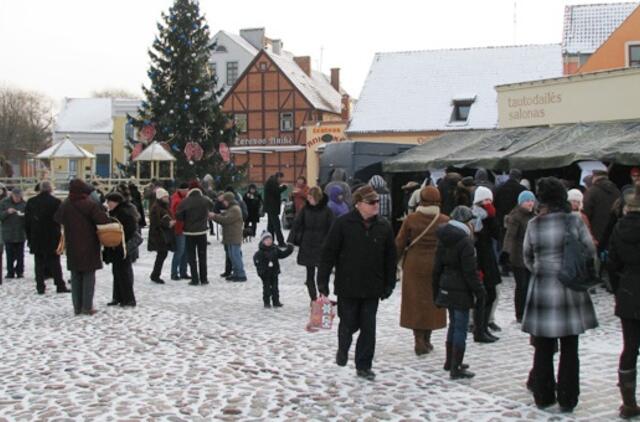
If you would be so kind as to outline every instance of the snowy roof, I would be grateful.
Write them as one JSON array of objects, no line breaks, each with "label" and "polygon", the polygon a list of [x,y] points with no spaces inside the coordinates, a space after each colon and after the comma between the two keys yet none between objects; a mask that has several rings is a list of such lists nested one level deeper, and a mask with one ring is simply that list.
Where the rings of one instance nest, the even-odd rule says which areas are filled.
[{"label": "snowy roof", "polygon": [[67,136],[64,140],[56,143],[43,151],[36,156],[37,159],[68,158],[95,158],[95,155],[77,145]]},{"label": "snowy roof", "polygon": [[106,133],[111,133],[113,129],[112,110],[111,98],[67,98],[64,100],[63,109],[56,118],[55,132]]},{"label": "snowy roof", "polygon": [[572,5],[565,7],[562,47],[563,53],[575,54],[577,53],[592,54],[610,35],[631,13],[640,3],[634,2],[626,2],[623,3]]},{"label": "snowy roof", "polygon": [[311,76],[307,75],[297,64],[290,53],[286,52],[280,55],[264,49],[266,55],[272,59],[281,70],[291,81],[295,86],[316,109],[324,110],[336,113],[341,113],[341,101],[342,97],[341,93],[335,90],[331,84],[328,76],[318,71],[311,70]]},{"label": "snowy roof", "polygon": [[176,158],[170,153],[161,145],[155,141],[154,141],[145,148],[133,161],[176,161]]},{"label": "snowy roof", "polygon": [[244,49],[253,56],[257,55],[258,51],[257,49],[241,36],[227,31],[222,30],[213,38],[217,39],[219,34],[223,34],[236,44]]},{"label": "snowy roof", "polygon": [[[408,132],[442,130],[496,128],[498,118],[496,85],[562,76],[562,58],[559,44],[455,49],[383,53],[376,54],[353,114],[347,133],[380,132]],[[451,123],[454,100],[462,99],[474,99],[467,121]]]}]

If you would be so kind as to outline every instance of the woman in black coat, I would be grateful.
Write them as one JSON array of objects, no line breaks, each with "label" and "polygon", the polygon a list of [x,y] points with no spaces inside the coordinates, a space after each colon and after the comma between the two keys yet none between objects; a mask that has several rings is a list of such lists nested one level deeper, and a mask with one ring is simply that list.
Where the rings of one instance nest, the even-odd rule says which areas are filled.
[{"label": "woman in black coat", "polygon": [[248,215],[246,222],[246,227],[250,229],[251,235],[255,237],[257,228],[257,224],[260,219],[260,210],[263,203],[262,196],[258,193],[257,188],[255,184],[250,184],[248,187],[248,191],[244,194],[243,199],[247,207]]},{"label": "woman in black coat", "polygon": [[130,255],[126,250],[126,242],[136,235],[138,230],[138,214],[133,205],[126,201],[120,193],[116,192],[112,192],[105,196],[109,210],[109,216],[118,220],[123,227],[125,238],[125,244],[112,248],[104,248],[103,256],[104,262],[112,264],[113,282],[113,293],[112,300],[107,306],[119,305],[123,307],[132,307],[136,306],[136,301],[133,288],[134,278],[132,264],[135,259],[134,250]]},{"label": "woman in black coat", "polygon": [[609,261],[610,269],[620,277],[612,277],[612,286],[616,297],[615,315],[619,317],[621,321],[623,337],[623,349],[620,357],[618,374],[620,391],[624,403],[620,408],[620,417],[629,418],[640,415],[640,410],[635,399],[636,387],[637,359],[640,346],[640,250],[638,246],[640,242],[640,185],[632,193],[625,195],[624,215],[617,223],[610,238],[609,249]]},{"label": "woman in black coat", "polygon": [[164,284],[165,282],[161,277],[162,267],[169,250],[174,250],[175,248],[172,229],[176,222],[171,217],[169,210],[169,194],[164,188],[158,188],[155,193],[156,199],[150,211],[150,224],[148,238],[148,251],[156,251],[156,257],[150,279],[157,284]]},{"label": "woman in black coat", "polygon": [[475,374],[467,370],[468,366],[462,363],[464,358],[469,317],[469,310],[474,307],[474,296],[480,303],[485,295],[485,290],[478,277],[472,229],[469,222],[474,218],[471,210],[464,206],[458,206],[451,212],[451,220],[437,230],[438,244],[434,265],[433,276],[433,287],[434,301],[438,307],[447,307],[450,321],[446,343],[446,357],[444,369],[449,371],[452,379],[473,377]]},{"label": "woman in black coat", "polygon": [[307,196],[306,204],[297,215],[293,223],[288,242],[299,246],[299,250],[297,260],[298,265],[306,266],[307,272],[306,283],[310,299],[314,302],[317,297],[316,274],[320,259],[322,245],[335,218],[333,213],[327,206],[327,197],[319,187],[312,187]]}]

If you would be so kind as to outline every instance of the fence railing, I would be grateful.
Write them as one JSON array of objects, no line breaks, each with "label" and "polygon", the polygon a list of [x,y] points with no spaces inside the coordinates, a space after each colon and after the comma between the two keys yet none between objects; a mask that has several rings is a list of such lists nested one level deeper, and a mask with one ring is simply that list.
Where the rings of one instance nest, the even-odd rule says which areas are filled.
[{"label": "fence railing", "polygon": [[[6,188],[13,187],[18,187],[28,195],[34,193],[36,185],[43,180],[35,177],[5,177],[0,179],[0,183],[4,184]],[[144,186],[150,183],[151,179],[119,178],[91,178],[85,181],[90,184],[96,181],[103,192],[111,191],[114,187],[121,183],[128,183],[132,181],[138,186]],[[66,193],[68,190],[69,179],[53,179],[52,182],[54,185],[56,193]]]}]

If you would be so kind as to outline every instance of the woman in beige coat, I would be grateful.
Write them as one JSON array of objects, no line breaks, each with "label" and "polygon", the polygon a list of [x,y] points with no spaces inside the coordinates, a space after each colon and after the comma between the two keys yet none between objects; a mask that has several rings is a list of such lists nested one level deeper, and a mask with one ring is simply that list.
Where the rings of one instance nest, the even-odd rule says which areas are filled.
[{"label": "woman in beige coat", "polygon": [[432,275],[437,243],[436,231],[439,226],[448,222],[449,218],[445,215],[440,213],[440,194],[437,188],[428,186],[420,190],[420,203],[415,212],[406,217],[396,238],[396,246],[399,257],[407,247],[402,265],[402,297],[400,323],[402,327],[412,329],[414,334],[416,355],[423,355],[432,351],[431,336],[432,330],[446,328],[446,310],[435,307],[432,288]]}]

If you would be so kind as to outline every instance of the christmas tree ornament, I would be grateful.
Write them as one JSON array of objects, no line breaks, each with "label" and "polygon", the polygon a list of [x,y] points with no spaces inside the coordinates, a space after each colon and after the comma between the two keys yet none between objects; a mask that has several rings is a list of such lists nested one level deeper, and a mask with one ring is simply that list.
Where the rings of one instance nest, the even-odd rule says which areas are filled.
[{"label": "christmas tree ornament", "polygon": [[190,95],[186,94],[188,95],[185,95],[185,99],[188,100],[190,99]]},{"label": "christmas tree ornament", "polygon": [[152,142],[156,134],[156,130],[154,125],[149,123],[148,123],[143,126],[144,127],[140,130],[139,137],[143,142],[148,143]]},{"label": "christmas tree ornament", "polygon": [[211,134],[211,130],[209,126],[205,123],[202,127],[200,132],[201,132],[202,137],[207,141]]}]

